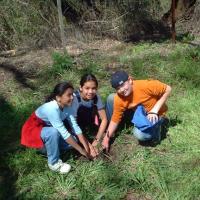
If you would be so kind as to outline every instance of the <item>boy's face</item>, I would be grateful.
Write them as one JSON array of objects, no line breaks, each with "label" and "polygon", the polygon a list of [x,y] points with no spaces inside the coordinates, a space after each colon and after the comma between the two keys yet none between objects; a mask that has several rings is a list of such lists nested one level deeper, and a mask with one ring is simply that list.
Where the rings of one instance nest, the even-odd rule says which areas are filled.
[{"label": "boy's face", "polygon": [[126,97],[130,95],[133,91],[133,84],[132,86],[133,80],[129,77],[130,78],[116,89],[116,90],[119,95]]}]

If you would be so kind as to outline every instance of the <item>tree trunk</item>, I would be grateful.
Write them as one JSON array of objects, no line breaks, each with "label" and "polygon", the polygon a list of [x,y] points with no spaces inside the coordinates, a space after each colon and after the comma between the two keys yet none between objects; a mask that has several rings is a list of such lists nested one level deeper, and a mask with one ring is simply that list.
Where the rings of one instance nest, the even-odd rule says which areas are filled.
[{"label": "tree trunk", "polygon": [[65,47],[66,43],[64,32],[64,29],[63,18],[61,4],[61,0],[57,0],[57,6],[58,10],[59,22],[60,32],[61,36],[62,46]]}]

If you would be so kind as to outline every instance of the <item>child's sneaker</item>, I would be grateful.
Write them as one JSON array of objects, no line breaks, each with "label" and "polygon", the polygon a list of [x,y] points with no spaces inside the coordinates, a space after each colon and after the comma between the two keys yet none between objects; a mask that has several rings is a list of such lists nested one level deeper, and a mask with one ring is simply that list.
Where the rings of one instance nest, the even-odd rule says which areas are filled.
[{"label": "child's sneaker", "polygon": [[69,172],[71,168],[71,166],[69,164],[61,162],[63,161],[59,159],[57,163],[53,164],[53,165],[48,163],[49,168],[53,171],[60,172],[58,173],[64,174]]}]

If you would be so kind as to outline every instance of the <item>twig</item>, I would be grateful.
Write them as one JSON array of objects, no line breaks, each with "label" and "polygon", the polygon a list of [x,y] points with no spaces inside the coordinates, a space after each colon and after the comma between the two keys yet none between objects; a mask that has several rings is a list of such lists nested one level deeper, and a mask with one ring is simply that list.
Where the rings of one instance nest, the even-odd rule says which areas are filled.
[{"label": "twig", "polygon": [[118,17],[113,20],[113,21],[117,21],[119,19],[123,17],[129,13],[129,11],[125,13]]},{"label": "twig", "polygon": [[103,32],[107,32],[115,30],[119,28],[119,26],[117,26],[111,29],[106,30]]},{"label": "twig", "polygon": [[105,20],[99,21],[101,20],[96,20],[94,21],[88,21],[84,22],[84,24],[97,23],[111,23],[108,21],[103,21]]},{"label": "twig", "polygon": [[21,0],[16,0],[17,2],[25,6],[28,6],[28,3],[27,2],[19,1]]},{"label": "twig", "polygon": [[112,162],[113,162],[113,161],[110,156],[104,153],[101,153]]}]

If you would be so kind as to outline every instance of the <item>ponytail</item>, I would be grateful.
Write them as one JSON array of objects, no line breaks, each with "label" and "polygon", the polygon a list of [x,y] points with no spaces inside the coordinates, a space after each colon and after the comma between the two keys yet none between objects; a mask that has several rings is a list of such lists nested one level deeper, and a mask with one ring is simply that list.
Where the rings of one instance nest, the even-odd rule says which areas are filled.
[{"label": "ponytail", "polygon": [[53,91],[50,95],[46,97],[45,102],[49,102],[56,99],[56,96],[62,96],[66,90],[70,88],[73,89],[74,89],[72,85],[73,84],[71,84],[68,82],[60,82],[62,83],[58,83],[55,87]]}]

